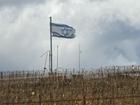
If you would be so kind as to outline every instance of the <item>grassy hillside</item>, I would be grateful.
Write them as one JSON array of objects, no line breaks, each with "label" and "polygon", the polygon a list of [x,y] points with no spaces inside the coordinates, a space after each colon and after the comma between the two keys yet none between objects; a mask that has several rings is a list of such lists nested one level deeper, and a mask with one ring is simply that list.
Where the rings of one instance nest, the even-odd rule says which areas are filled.
[{"label": "grassy hillside", "polygon": [[103,70],[101,69],[95,72],[91,72],[73,73],[63,73],[45,74],[41,74],[38,72],[11,72],[7,73],[1,72],[0,83],[0,105],[140,105],[140,72],[139,68],[132,69],[132,68],[127,69],[123,70],[119,69],[115,69],[111,68],[112,69],[105,69]]}]

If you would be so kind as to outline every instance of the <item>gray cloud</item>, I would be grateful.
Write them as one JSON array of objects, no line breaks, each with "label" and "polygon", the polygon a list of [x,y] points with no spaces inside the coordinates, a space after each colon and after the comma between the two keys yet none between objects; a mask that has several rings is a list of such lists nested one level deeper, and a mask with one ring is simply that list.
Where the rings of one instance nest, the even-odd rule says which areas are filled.
[{"label": "gray cloud", "polygon": [[[92,33],[86,41],[87,43],[86,47],[88,47],[88,53],[85,59],[87,59],[86,63],[87,62],[89,62],[90,65],[96,65],[94,66],[105,65],[122,65],[133,64],[138,64],[140,61],[138,60],[140,57],[138,56],[137,56],[139,52],[137,47],[140,43],[139,41],[140,37],[139,35],[140,31],[136,28],[131,26],[128,21],[123,21],[119,18],[113,18],[113,20],[106,20],[104,21],[100,20],[99,25],[100,26],[98,30],[94,33]],[[93,35],[95,36],[91,37]]]},{"label": "gray cloud", "polygon": [[0,0],[0,7],[7,6],[18,6],[18,7],[23,5],[32,4],[36,4],[43,3],[47,0]]},{"label": "gray cloud", "polygon": [[[49,49],[49,16],[53,16],[53,22],[61,23],[65,23],[70,25],[76,28],[76,38],[71,40],[55,38],[53,38],[54,64],[54,69],[56,66],[56,46],[59,45],[59,67],[78,67],[78,50],[79,42],[82,50],[81,57],[81,66],[89,68],[92,67],[97,67],[105,65],[116,65],[139,64],[140,52],[139,48],[140,40],[139,36],[140,30],[140,15],[138,15],[139,11],[140,3],[138,0],[135,1],[131,0],[92,0],[94,1],[87,0],[83,1],[79,0],[67,0],[64,2],[56,0],[48,1],[44,3],[38,5],[39,2],[37,0],[23,1],[19,2],[19,0],[12,2],[6,3],[7,0],[5,2],[0,1],[0,4],[6,6],[0,10],[0,47],[0,69],[6,70],[7,69],[34,69],[42,68],[44,64],[44,58],[40,58],[40,55],[44,52]],[[18,9],[19,7],[14,8],[7,5],[24,5],[22,10]],[[32,4],[36,3],[36,5],[28,6],[25,5]],[[133,6],[133,8],[129,7]]]}]

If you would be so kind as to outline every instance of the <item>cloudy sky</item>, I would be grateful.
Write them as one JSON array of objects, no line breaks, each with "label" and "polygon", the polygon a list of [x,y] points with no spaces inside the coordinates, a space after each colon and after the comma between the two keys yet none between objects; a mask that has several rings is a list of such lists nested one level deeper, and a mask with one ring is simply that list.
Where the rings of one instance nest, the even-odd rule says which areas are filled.
[{"label": "cloudy sky", "polygon": [[35,69],[39,69],[43,68],[44,62],[45,57],[40,57],[43,53],[49,50],[49,17],[52,16],[54,22],[66,24],[73,26],[76,30],[76,39],[71,39],[53,38],[53,51],[54,68],[56,68],[56,57],[57,45],[59,45],[59,67],[68,68],[78,68],[78,49],[79,43],[82,51],[81,56],[81,67],[86,68],[97,67],[111,65],[119,65],[140,64],[140,0],[0,0],[0,70],[12,70]]}]

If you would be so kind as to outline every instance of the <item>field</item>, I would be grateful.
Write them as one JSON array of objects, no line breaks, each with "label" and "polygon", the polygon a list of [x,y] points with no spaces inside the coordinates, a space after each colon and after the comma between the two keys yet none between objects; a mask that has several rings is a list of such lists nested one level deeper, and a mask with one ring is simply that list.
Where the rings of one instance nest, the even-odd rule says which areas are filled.
[{"label": "field", "polygon": [[91,70],[86,71],[86,70],[79,72],[72,71],[72,72],[67,71],[63,72],[56,72],[52,74],[46,73],[48,72],[34,71],[25,71],[5,72],[1,72],[0,75],[0,105],[140,105],[140,67],[138,66],[131,67],[126,66],[122,67],[117,66],[119,67],[112,66],[112,67],[101,68],[95,71]]}]

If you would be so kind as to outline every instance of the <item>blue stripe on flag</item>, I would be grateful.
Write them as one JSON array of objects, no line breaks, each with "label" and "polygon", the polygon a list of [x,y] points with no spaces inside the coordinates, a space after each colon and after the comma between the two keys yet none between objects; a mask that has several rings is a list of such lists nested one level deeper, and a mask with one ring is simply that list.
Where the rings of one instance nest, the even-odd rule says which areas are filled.
[{"label": "blue stripe on flag", "polygon": [[54,37],[59,37],[66,38],[70,38],[70,39],[75,37],[75,29],[72,27],[65,24],[63,24],[51,23],[52,27],[52,32]]}]

